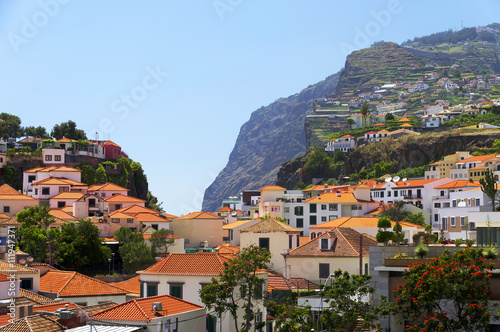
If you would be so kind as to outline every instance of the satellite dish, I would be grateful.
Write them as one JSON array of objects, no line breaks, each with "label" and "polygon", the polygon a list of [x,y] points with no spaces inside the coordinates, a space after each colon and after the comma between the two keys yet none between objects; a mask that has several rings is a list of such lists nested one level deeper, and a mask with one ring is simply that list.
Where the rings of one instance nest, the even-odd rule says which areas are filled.
[{"label": "satellite dish", "polygon": [[393,177],[389,177],[385,179],[385,182],[391,182],[392,178]]},{"label": "satellite dish", "polygon": [[403,182],[408,180],[407,179],[406,177],[402,179]]},{"label": "satellite dish", "polygon": [[231,215],[234,217],[238,216],[237,215],[237,213],[238,212],[235,211],[231,212]]},{"label": "satellite dish", "polygon": [[465,201],[460,201],[462,202],[459,202],[457,206],[460,207],[466,207],[467,205]]},{"label": "satellite dish", "polygon": [[400,179],[400,177],[398,176],[396,176],[393,178],[394,182],[398,182]]}]

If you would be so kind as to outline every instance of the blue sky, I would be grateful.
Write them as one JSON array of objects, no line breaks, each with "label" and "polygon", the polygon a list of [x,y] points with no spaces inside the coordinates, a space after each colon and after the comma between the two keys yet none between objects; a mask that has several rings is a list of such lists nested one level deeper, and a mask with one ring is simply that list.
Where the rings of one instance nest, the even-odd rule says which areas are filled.
[{"label": "blue sky", "polygon": [[499,1],[321,1],[202,0],[198,1],[164,0],[136,1],[58,0],[18,1],[0,0],[0,111],[20,116],[23,126],[42,125],[50,132],[54,125],[71,119],[92,138],[109,138],[119,144],[132,159],[141,163],[147,174],[151,190],[162,202],[167,213],[180,215],[201,209],[203,192],[226,163],[242,124],[249,119],[251,112],[280,98],[294,94],[336,72],[344,66],[346,50],[363,48],[378,40],[402,42],[410,38],[455,28],[483,25],[499,21],[500,5]]}]

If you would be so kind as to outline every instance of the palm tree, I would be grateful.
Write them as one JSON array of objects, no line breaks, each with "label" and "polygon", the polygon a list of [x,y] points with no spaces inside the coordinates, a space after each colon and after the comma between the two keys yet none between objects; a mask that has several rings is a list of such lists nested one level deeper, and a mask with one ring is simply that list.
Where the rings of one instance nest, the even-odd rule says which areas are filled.
[{"label": "palm tree", "polygon": [[362,115],[362,127],[365,127],[366,125],[366,119],[369,113],[369,108],[368,103],[365,103],[361,108],[360,112]]},{"label": "palm tree", "polygon": [[351,118],[347,118],[346,121],[347,125],[349,125],[349,128],[352,129],[352,127],[355,123],[355,121]]}]

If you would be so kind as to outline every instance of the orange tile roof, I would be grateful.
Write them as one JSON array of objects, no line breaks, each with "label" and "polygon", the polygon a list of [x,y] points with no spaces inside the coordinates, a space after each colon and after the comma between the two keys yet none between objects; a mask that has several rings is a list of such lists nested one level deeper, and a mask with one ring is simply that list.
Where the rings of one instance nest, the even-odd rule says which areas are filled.
[{"label": "orange tile roof", "polygon": [[284,222],[280,221],[273,218],[266,218],[253,225],[240,229],[240,233],[250,232],[255,233],[285,232],[288,233],[290,232],[295,233],[301,233],[303,230],[292,227]]},{"label": "orange tile roof", "polygon": [[39,270],[34,268],[15,263],[10,263],[4,260],[0,260],[0,272],[3,273],[9,274],[11,272],[15,271],[16,274],[39,274]]},{"label": "orange tile roof", "polygon": [[[352,228],[346,227],[342,227],[338,228],[334,228],[322,234],[310,241],[294,249],[289,251],[289,257],[359,257],[361,249],[365,257],[369,256],[369,246],[375,246],[378,244],[375,238],[367,234],[363,234]],[[322,250],[319,245],[320,239],[325,239],[323,238],[331,239],[330,245],[336,245],[334,250]],[[359,245],[361,235],[363,238],[363,245],[362,250]]]},{"label": "orange tile roof", "polygon": [[4,184],[0,186],[0,195],[20,195],[20,193],[9,185],[8,184]]},{"label": "orange tile roof", "polygon": [[49,166],[47,167],[36,167],[25,171],[25,173],[48,172],[54,171],[61,172],[82,172],[82,170],[67,166]]},{"label": "orange tile roof", "polygon": [[127,219],[131,218],[132,220],[133,216],[118,211],[114,211],[110,213],[110,217],[112,218]]},{"label": "orange tile roof", "polygon": [[50,209],[49,212],[49,214],[56,218],[61,219],[66,221],[69,220],[79,220],[71,214],[68,213],[60,209]]},{"label": "orange tile roof", "polygon": [[7,275],[3,273],[0,273],[0,282],[9,281],[9,280]]},{"label": "orange tile roof", "polygon": [[406,117],[403,118],[397,121],[400,122],[408,122],[411,120]]},{"label": "orange tile roof", "polygon": [[471,182],[468,180],[457,180],[434,188],[437,189],[452,189],[456,188],[473,187],[479,187],[481,186],[478,181],[475,181]]},{"label": "orange tile roof", "polygon": [[399,188],[416,187],[420,187],[433,182],[440,180],[441,179],[420,179],[418,180],[414,180],[402,181],[394,182],[392,183],[396,183],[398,189]]},{"label": "orange tile roof", "polygon": [[64,137],[62,138],[57,140],[56,142],[60,143],[69,142],[73,142],[74,140]]},{"label": "orange tile roof", "polygon": [[56,293],[61,297],[86,296],[111,295],[117,295],[126,294],[127,291],[112,285],[76,272],[57,271],[49,270],[47,273],[40,277],[40,291]]},{"label": "orange tile roof", "polygon": [[102,144],[104,146],[109,145],[117,147],[121,149],[121,147],[117,144],[110,140],[105,140],[107,141],[103,141]]},{"label": "orange tile roof", "polygon": [[385,126],[385,124],[383,123],[377,123],[375,124],[371,125],[373,126]]},{"label": "orange tile roof", "polygon": [[245,220],[240,220],[236,221],[223,225],[223,229],[225,230],[229,230],[234,229],[234,228],[239,226],[244,225],[247,223],[251,222],[253,220],[249,220],[243,219]]},{"label": "orange tile roof", "polygon": [[[5,326],[0,329],[0,331],[13,332],[63,332],[67,329],[56,320],[59,319],[55,316],[43,315],[36,314],[38,315],[26,316],[17,320],[12,323]],[[0,316],[2,317],[6,316],[10,318],[8,315]],[[4,318],[0,321],[4,322]]]},{"label": "orange tile roof", "polygon": [[139,222],[171,222],[171,220],[169,219],[164,218],[155,214],[150,213],[146,213],[142,212],[144,213],[139,213],[135,214],[135,216]]},{"label": "orange tile roof", "polygon": [[223,219],[223,218],[210,212],[206,212],[200,211],[202,212],[193,212],[186,215],[178,218],[179,220],[184,219]]},{"label": "orange tile roof", "polygon": [[[348,228],[367,227],[376,227],[379,219],[378,217],[343,217],[336,219],[325,222],[321,224],[309,227],[310,230],[323,229],[328,229],[350,227]],[[423,229],[424,227],[419,225],[413,224],[408,222],[400,221],[400,225],[403,227],[414,227]],[[392,228],[396,223],[395,221],[391,221]]]},{"label": "orange tile roof", "polygon": [[7,184],[4,184],[0,186],[0,200],[23,200],[34,201],[32,202],[38,201],[37,199],[26,195],[22,194]]},{"label": "orange tile roof", "polygon": [[147,201],[141,199],[130,196],[126,196],[121,194],[117,194],[112,196],[111,196],[104,199],[105,201],[110,202],[118,202],[137,203],[144,203]]},{"label": "orange tile roof", "polygon": [[487,168],[488,167],[483,167],[475,166],[477,167],[469,168],[469,170],[483,170]]},{"label": "orange tile roof", "polygon": [[280,191],[284,191],[287,189],[280,186],[267,185],[269,186],[265,186],[259,189],[259,191],[267,190]]},{"label": "orange tile roof", "polygon": [[368,131],[370,132],[366,132],[365,135],[368,134],[376,134],[376,132],[374,131]]},{"label": "orange tile roof", "polygon": [[0,213],[0,219],[9,219],[12,217],[7,214],[5,213]]},{"label": "orange tile roof", "polygon": [[113,285],[126,290],[130,292],[128,293],[140,294],[140,284],[139,279],[140,281],[140,276],[136,276],[127,280],[113,283]]},{"label": "orange tile roof", "polygon": [[35,303],[40,304],[54,303],[55,301],[54,300],[36,293],[20,288],[19,290],[19,294],[20,298],[21,296],[30,300]]},{"label": "orange tile roof", "polygon": [[382,133],[389,132],[388,130],[384,129],[379,131],[378,132],[378,133]]},{"label": "orange tile roof", "polygon": [[408,123],[405,123],[400,126],[401,127],[414,127],[412,125]]},{"label": "orange tile roof", "polygon": [[470,162],[483,162],[496,159],[496,155],[494,154],[490,154],[492,155],[487,155],[475,156],[468,158],[462,160],[456,161],[456,164],[460,164]]},{"label": "orange tile roof", "polygon": [[125,188],[109,182],[108,182],[104,184],[97,184],[91,185],[88,189],[88,191],[129,191],[129,189]]},{"label": "orange tile roof", "polygon": [[[167,234],[167,239],[184,239],[181,237],[173,234],[169,234],[168,236]],[[152,235],[152,233],[143,233],[143,239],[146,240],[150,240],[150,239]]]},{"label": "orange tile roof", "polygon": [[155,274],[178,275],[218,276],[224,269],[223,263],[228,261],[228,258],[224,255],[216,253],[203,253],[189,254],[173,253],[170,254],[153,265],[142,271],[136,272],[139,274]]},{"label": "orange tile roof", "polygon": [[74,309],[78,308],[78,307],[71,303],[67,301],[62,301],[60,302],[37,305],[33,306],[33,312],[43,311],[50,312],[56,312],[57,309],[64,309],[68,304],[68,309]]},{"label": "orange tile roof", "polygon": [[[198,310],[203,310],[203,314],[205,312],[204,307],[169,295],[158,295],[158,296],[135,299],[117,305],[113,307],[99,312],[93,315],[93,319],[99,321],[125,321],[149,323],[153,319],[159,317],[178,314]],[[162,310],[156,312],[156,315],[153,314],[153,303],[160,302],[162,303]]]},{"label": "orange tile roof", "polygon": [[65,192],[61,192],[51,197],[49,198],[51,199],[73,200],[72,199],[76,200],[80,199],[84,194],[80,192],[75,192],[67,191]]},{"label": "orange tile roof", "polygon": [[134,214],[142,212],[157,214],[161,213],[157,211],[152,209],[135,204],[129,206],[121,208],[122,209],[115,210],[115,212],[118,211],[129,214]]},{"label": "orange tile roof", "polygon": [[80,186],[87,187],[87,184],[69,179],[62,177],[48,177],[41,180],[33,182],[32,185],[42,185],[40,184],[49,185],[63,185]]},{"label": "orange tile roof", "polygon": [[306,279],[302,278],[295,278],[287,279],[282,275],[268,271],[268,292],[272,292],[274,290],[294,290],[292,291],[300,290],[319,289],[319,286]]},{"label": "orange tile roof", "polygon": [[240,247],[238,246],[233,245],[229,244],[225,244],[215,247],[219,254],[225,254],[223,255],[232,254],[236,254],[240,251]]},{"label": "orange tile roof", "polygon": [[61,210],[70,214],[74,213],[73,212],[73,207],[71,206],[66,206],[62,208],[61,209]]},{"label": "orange tile roof", "polygon": [[352,138],[354,137],[348,134],[345,135],[340,137],[341,138]]},{"label": "orange tile roof", "polygon": [[319,196],[316,196],[306,200],[303,202],[310,203],[352,203],[365,202],[363,201],[357,200],[352,191],[347,192],[329,193],[324,193]]},{"label": "orange tile roof", "polygon": [[218,212],[231,212],[234,210],[227,206],[222,208],[218,210],[216,211]]}]

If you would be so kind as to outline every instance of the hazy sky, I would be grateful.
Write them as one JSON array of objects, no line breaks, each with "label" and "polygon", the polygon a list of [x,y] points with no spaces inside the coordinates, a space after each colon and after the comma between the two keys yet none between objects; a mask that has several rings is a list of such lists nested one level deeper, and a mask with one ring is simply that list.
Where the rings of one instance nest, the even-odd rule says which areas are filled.
[{"label": "hazy sky", "polygon": [[180,215],[201,209],[203,192],[225,165],[242,124],[249,119],[251,112],[281,97],[289,96],[343,68],[346,51],[367,47],[375,41],[384,40],[400,43],[410,38],[450,29],[482,25],[500,21],[500,1],[320,1],[206,0],[202,1],[174,0],[139,1],[55,0],[26,1],[0,0],[0,111],[20,116],[23,126],[44,126],[50,132],[54,124],[72,120],[92,138],[109,138],[119,144],[132,159],[142,164],[148,177],[150,189],[162,202],[167,213]]}]

